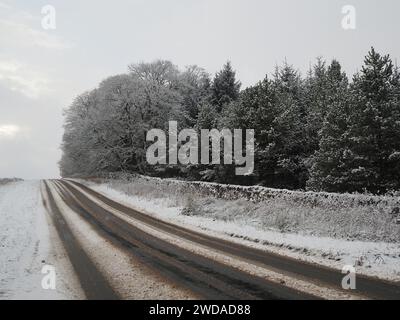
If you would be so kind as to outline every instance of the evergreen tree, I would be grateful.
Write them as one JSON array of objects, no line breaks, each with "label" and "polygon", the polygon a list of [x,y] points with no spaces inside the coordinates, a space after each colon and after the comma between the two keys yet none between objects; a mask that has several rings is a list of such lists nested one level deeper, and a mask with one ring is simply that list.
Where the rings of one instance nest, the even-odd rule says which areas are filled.
[{"label": "evergreen tree", "polygon": [[315,139],[319,144],[315,151],[315,155],[311,159],[310,178],[307,182],[308,188],[315,190],[336,191],[341,190],[345,190],[345,178],[343,175],[345,163],[345,158],[348,154],[347,145],[348,147],[347,135],[349,111],[349,101],[348,80],[346,75],[341,69],[339,61],[333,60],[326,72],[324,86],[324,97],[321,103],[324,107],[319,112],[317,117],[310,121],[317,119],[322,122],[322,125],[313,123],[313,131],[310,132],[315,135]]},{"label": "evergreen tree", "polygon": [[319,141],[318,137],[318,133],[322,126],[327,106],[327,76],[326,63],[321,58],[317,58],[317,62],[309,72],[308,76],[305,81],[304,96],[303,102],[306,107],[306,112],[307,120],[304,129],[307,136],[307,145],[308,153],[311,155],[317,150]]},{"label": "evergreen tree", "polygon": [[302,102],[302,83],[299,73],[291,66],[286,64],[281,68],[277,68],[273,81],[266,78],[257,84],[242,91],[239,100],[228,105],[223,114],[223,125],[232,128],[251,128],[255,130],[256,139],[255,146],[255,174],[258,181],[265,185],[274,187],[297,188],[304,187],[307,177],[307,173],[304,164],[304,156],[305,136],[303,131],[304,109]]},{"label": "evergreen tree", "polygon": [[361,72],[354,77],[352,88],[352,109],[350,120],[349,134],[351,155],[349,167],[351,171],[344,174],[349,175],[348,187],[349,191],[361,191],[365,189],[375,193],[380,193],[399,186],[399,172],[392,169],[398,167],[399,161],[398,154],[400,150],[400,125],[398,91],[398,73],[395,69],[389,55],[382,56],[372,48],[366,57]]},{"label": "evergreen tree", "polygon": [[[320,150],[317,152],[312,170],[312,176],[308,184],[312,188],[317,190],[359,192],[366,190],[375,193],[380,193],[399,187],[400,135],[399,88],[398,71],[394,68],[389,56],[382,56],[372,48],[365,59],[365,63],[361,70],[354,78],[348,94],[340,94],[344,90],[338,87],[336,98],[331,107],[321,132]],[[332,100],[336,96],[331,94]]]},{"label": "evergreen tree", "polygon": [[232,68],[231,63],[228,61],[224,66],[222,70],[216,74],[211,87],[211,103],[216,107],[218,112],[221,112],[224,106],[228,104],[232,101],[236,101],[239,97],[241,83],[236,80],[236,72]]},{"label": "evergreen tree", "polygon": [[307,112],[306,107],[303,101],[303,82],[298,72],[290,65],[285,62],[284,66],[276,69],[273,85],[276,95],[276,107],[277,113],[273,122],[270,134],[271,143],[268,149],[268,156],[276,159],[277,165],[275,171],[275,182],[273,186],[293,189],[305,187],[306,180],[308,175],[305,161],[306,159],[307,143],[305,127],[307,120],[306,116]]},{"label": "evergreen tree", "polygon": [[280,108],[277,91],[274,82],[267,78],[260,82],[258,84],[243,91],[241,97],[242,109],[241,111],[243,122],[242,126],[255,129],[255,134],[256,138],[255,145],[255,174],[262,183],[269,186],[276,186],[279,179],[277,176],[277,165],[279,160],[276,152],[276,133],[277,117],[283,112]]},{"label": "evergreen tree", "polygon": [[329,110],[321,130],[318,135],[320,140],[319,145],[319,150],[317,150],[313,159],[313,164],[310,171],[310,178],[307,182],[308,189],[319,191],[346,191],[348,178],[346,175],[348,162],[347,159],[350,154],[348,147],[349,143],[348,138],[348,120],[350,109],[347,91],[344,87],[342,92],[337,92],[336,99],[331,102],[329,106]]},{"label": "evergreen tree", "polygon": [[325,61],[320,58],[318,58],[316,63],[310,72],[305,82],[304,103],[306,107],[307,117],[307,126],[305,127],[307,136],[308,153],[311,157],[319,148],[319,133],[323,126],[324,121],[333,104],[336,102],[338,93],[348,86],[348,80],[346,74],[342,72],[340,63],[334,59],[327,68]]}]

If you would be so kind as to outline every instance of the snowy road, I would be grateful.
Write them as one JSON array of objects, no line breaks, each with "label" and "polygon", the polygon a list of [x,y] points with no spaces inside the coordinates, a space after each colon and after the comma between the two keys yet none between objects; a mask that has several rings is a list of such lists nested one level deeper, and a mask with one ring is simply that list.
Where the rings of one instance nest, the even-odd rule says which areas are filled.
[{"label": "snowy road", "polygon": [[[341,289],[343,275],[338,271],[226,240],[161,220],[115,201],[77,182],[62,180],[51,180],[43,182],[24,182],[14,183],[0,187],[0,299],[196,299],[200,298],[215,299],[360,299],[368,298],[379,299],[400,299],[400,288],[398,284],[363,276],[357,276],[357,289],[349,291]],[[54,266],[57,276],[57,286],[55,290],[47,290],[42,287],[42,268],[46,265]]]},{"label": "snowy road", "polygon": [[[187,288],[197,296],[212,299],[270,299],[285,298],[290,299],[313,298],[313,296],[290,287],[286,287],[276,283],[237,269],[215,260],[212,260],[197,253],[196,247],[193,251],[179,243],[178,228],[169,230],[159,228],[155,223],[151,224],[152,219],[145,216],[137,217],[138,212],[121,212],[118,203],[112,203],[116,208],[108,207],[106,203],[99,204],[98,200],[93,198],[84,191],[64,182],[53,182],[47,184],[54,187],[52,191],[48,188],[50,193],[58,192],[64,202],[80,214],[86,220],[91,222],[94,227],[104,232],[103,236],[118,240],[119,245],[129,250],[133,255],[141,257],[148,264],[152,265],[159,274],[181,286]],[[54,204],[58,205],[61,199],[55,199]],[[48,201],[52,202],[51,194]],[[179,234],[184,231],[180,230]]]},{"label": "snowy road", "polygon": [[76,182],[58,180],[47,182],[49,193],[55,195],[54,204],[62,208],[69,208],[79,214],[82,219],[90,223],[93,229],[136,258],[140,257],[162,277],[182,288],[187,288],[193,295],[206,298],[257,299],[303,299],[318,298],[337,299],[370,298],[398,299],[400,295],[400,288],[397,284],[363,276],[357,277],[357,289],[350,292],[341,288],[343,274],[339,271],[295,260],[290,258],[223,240],[169,223],[147,215],[114,201]]}]

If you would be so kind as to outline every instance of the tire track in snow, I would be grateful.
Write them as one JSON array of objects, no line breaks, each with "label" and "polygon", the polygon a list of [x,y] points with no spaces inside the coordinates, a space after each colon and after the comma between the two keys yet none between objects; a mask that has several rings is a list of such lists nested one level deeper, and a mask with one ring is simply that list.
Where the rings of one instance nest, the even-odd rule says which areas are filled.
[{"label": "tire track in snow", "polygon": [[[279,270],[304,280],[309,281],[318,285],[323,284],[335,289],[347,293],[341,289],[341,282],[343,275],[340,271],[320,266],[252,248],[203,234],[163,221],[142,213],[110,199],[77,182],[68,180],[67,182],[62,181],[60,183],[79,192],[82,190],[89,195],[100,202],[132,217],[144,223],[166,232],[210,248],[259,264]],[[360,275],[357,278],[357,290],[349,293],[358,294],[372,298],[379,299],[400,299],[400,284]]]},{"label": "tire track in snow", "polygon": [[108,283],[104,276],[99,271],[81,247],[79,243],[75,238],[67,223],[63,217],[56,203],[49,187],[48,182],[44,182],[44,187],[47,198],[47,202],[45,205],[56,229],[62,241],[69,258],[87,298],[90,300],[115,300],[119,298],[118,296]]},{"label": "tire track in snow", "polygon": [[[80,212],[84,218],[127,245],[132,245],[132,254],[140,254],[146,256],[153,266],[157,268],[160,273],[187,287],[197,294],[209,299],[315,299],[316,297],[312,295],[253,274],[248,273],[231,266],[201,255],[160,238],[128,222],[118,215],[100,206],[88,198],[82,193],[61,182],[57,181],[53,183],[61,187],[60,191],[64,194],[64,201],[76,211]],[[71,200],[75,197],[75,203]],[[76,210],[78,205],[80,209]]]}]

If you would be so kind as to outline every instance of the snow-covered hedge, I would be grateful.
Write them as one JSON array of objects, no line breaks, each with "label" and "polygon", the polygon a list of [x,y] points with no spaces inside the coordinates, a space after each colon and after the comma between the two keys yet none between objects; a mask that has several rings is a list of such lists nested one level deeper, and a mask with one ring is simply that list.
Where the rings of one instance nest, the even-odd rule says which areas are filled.
[{"label": "snow-covered hedge", "polygon": [[134,174],[122,173],[109,173],[100,175],[102,178],[129,181],[148,181],[160,185],[167,186],[173,186],[187,190],[195,191],[198,195],[207,196],[211,196],[219,199],[232,200],[244,199],[249,201],[256,202],[266,201],[277,198],[290,201],[296,203],[313,206],[347,206],[384,206],[393,208],[394,214],[396,214],[400,208],[400,197],[394,196],[380,196],[360,194],[345,194],[321,192],[308,192],[269,188],[260,186],[245,186],[196,181],[187,181],[172,179],[164,179]]},{"label": "snow-covered hedge", "polygon": [[248,186],[226,185],[215,183],[182,181],[173,179],[163,179],[138,175],[117,173],[115,174],[100,175],[100,182],[105,183],[112,188],[134,196],[163,202],[166,206],[176,207],[182,207],[182,214],[203,216],[213,219],[228,221],[235,221],[247,225],[252,225],[262,229],[272,229],[287,232],[347,239],[352,240],[362,240],[400,242],[400,224],[396,223],[399,218],[400,198],[393,196],[378,196],[358,194],[343,194],[308,192],[293,191],[267,188],[259,186]]}]

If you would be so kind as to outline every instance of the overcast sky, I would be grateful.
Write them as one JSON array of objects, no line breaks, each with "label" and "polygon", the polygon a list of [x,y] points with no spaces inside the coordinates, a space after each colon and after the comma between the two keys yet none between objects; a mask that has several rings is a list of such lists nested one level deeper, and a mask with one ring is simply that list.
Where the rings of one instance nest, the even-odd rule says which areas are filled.
[{"label": "overcast sky", "polygon": [[[134,62],[149,61],[160,58],[170,60],[181,67],[195,63],[214,75],[229,58],[244,86],[251,85],[273,71],[275,65],[286,60],[304,73],[317,56],[322,56],[329,60],[333,58],[338,58],[350,76],[361,67],[363,57],[371,46],[383,53],[388,53],[395,59],[400,58],[399,23],[400,0],[362,0],[358,1],[314,0],[271,1],[267,0],[119,0],[110,1],[90,0],[81,1],[75,0],[52,1],[0,0],[0,177],[46,178],[59,176],[58,164],[61,154],[59,147],[63,130],[62,109],[68,106],[76,95],[94,88],[105,77],[127,71],[127,65]],[[41,8],[46,5],[52,5],[56,10],[56,30],[46,30],[41,27]],[[356,30],[346,30],[342,28],[342,7],[349,4],[356,8]]]}]

